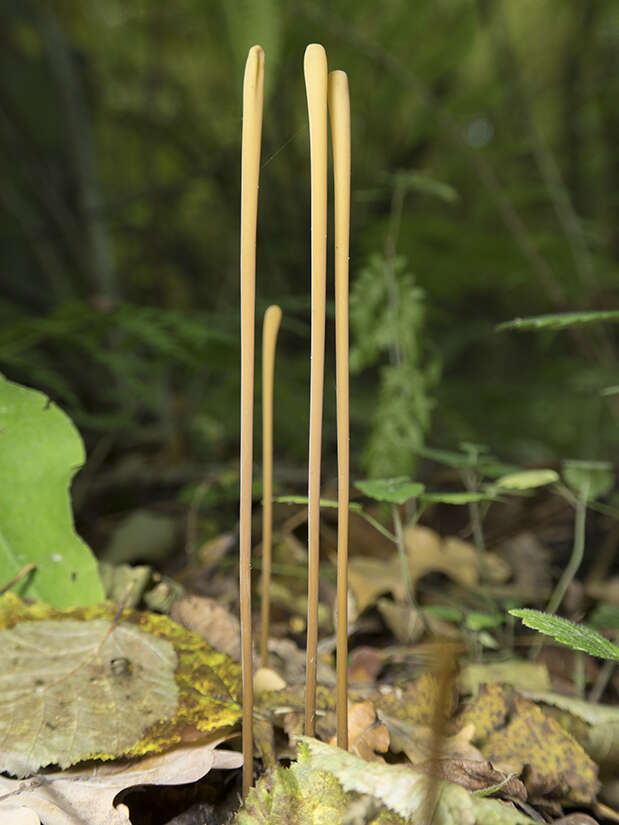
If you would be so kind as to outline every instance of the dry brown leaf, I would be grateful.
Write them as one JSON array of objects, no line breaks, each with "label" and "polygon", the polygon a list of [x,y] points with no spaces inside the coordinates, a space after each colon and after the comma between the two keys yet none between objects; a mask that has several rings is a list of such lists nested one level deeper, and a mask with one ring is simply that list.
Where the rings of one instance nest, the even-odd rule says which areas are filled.
[{"label": "dry brown leaf", "polygon": [[199,635],[214,648],[236,660],[240,660],[240,624],[238,619],[231,614],[214,599],[193,595],[189,595],[175,602],[172,607],[170,616],[173,620]]},{"label": "dry brown leaf", "polygon": [[421,638],[426,628],[426,624],[423,615],[420,610],[406,603],[399,604],[385,598],[378,598],[377,606],[385,622],[392,632],[397,640],[403,644],[413,644]]},{"label": "dry brown leaf", "polygon": [[172,785],[196,782],[212,769],[225,769],[238,768],[242,763],[242,755],[234,752],[215,750],[216,742],[204,746],[183,746],[156,756],[144,758],[131,763],[123,762],[110,763],[86,770],[71,770],[34,776],[27,780],[15,780],[0,776],[0,821],[28,825],[43,822],[47,825],[73,825],[80,820],[91,825],[127,825],[130,821],[128,808],[123,804],[114,807],[114,799],[121,791],[140,785]]},{"label": "dry brown leaf", "polygon": [[379,560],[371,558],[354,558],[349,561],[348,577],[349,587],[355,599],[355,605],[358,613],[362,613],[367,607],[375,603],[377,597],[389,593],[393,595],[396,600],[403,601],[406,594],[399,561],[396,555],[392,554],[391,558],[384,560]]},{"label": "dry brown leaf", "polygon": [[[386,753],[389,748],[389,731],[385,725],[377,722],[376,711],[371,701],[367,700],[360,702],[354,703],[348,707],[348,734],[349,740],[348,751],[368,761],[380,759],[376,754],[381,753]],[[330,741],[331,746],[336,744],[336,738],[334,735]]]},{"label": "dry brown leaf", "polygon": [[417,769],[441,779],[445,779],[460,785],[473,792],[500,786],[496,793],[497,797],[515,799],[525,801],[527,797],[527,791],[523,782],[515,776],[506,774],[496,769],[490,761],[484,759],[478,760],[469,760],[453,758],[447,758],[416,764]]},{"label": "dry brown leaf", "polygon": [[350,657],[349,674],[349,680],[352,684],[359,683],[373,683],[382,668],[386,658],[384,651],[377,648],[366,646],[359,646],[353,650]]}]

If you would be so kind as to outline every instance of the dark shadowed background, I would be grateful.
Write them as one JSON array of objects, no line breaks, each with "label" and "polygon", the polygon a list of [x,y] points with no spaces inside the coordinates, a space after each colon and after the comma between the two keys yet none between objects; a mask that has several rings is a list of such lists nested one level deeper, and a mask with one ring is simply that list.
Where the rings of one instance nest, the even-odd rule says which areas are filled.
[{"label": "dark shadowed background", "polygon": [[[239,399],[238,235],[242,72],[248,47],[257,41],[266,49],[266,85],[258,243],[257,344],[264,308],[277,301],[284,311],[276,373],[276,465],[281,493],[303,488],[306,454],[309,363],[309,157],[302,60],[307,42],[323,42],[331,67],[347,70],[351,89],[353,141],[351,288],[353,477],[414,474],[420,445],[454,447],[464,440],[484,444],[496,455],[527,466],[557,462],[562,458],[617,459],[617,333],[610,323],[559,332],[496,332],[496,326],[515,317],[574,310],[618,309],[619,7],[615,0],[409,0],[309,2],[298,0],[40,0],[4,0],[0,7],[0,370],[10,378],[45,391],[70,414],[86,440],[89,461],[75,489],[78,515],[85,521],[91,507],[112,515],[157,499],[165,506],[186,506],[201,483],[206,503],[236,506]],[[325,479],[332,479],[335,462],[332,306],[328,316],[325,409]],[[260,420],[256,425],[256,459],[260,460]]]}]

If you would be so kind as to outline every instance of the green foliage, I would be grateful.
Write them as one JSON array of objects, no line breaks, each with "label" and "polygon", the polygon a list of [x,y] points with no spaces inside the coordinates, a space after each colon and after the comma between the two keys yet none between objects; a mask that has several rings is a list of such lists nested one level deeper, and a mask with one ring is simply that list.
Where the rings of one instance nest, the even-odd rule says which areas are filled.
[{"label": "green foliage", "polygon": [[559,478],[558,472],[551,470],[541,469],[537,470],[523,471],[502,476],[496,480],[495,484],[498,489],[502,491],[524,491],[551,484],[556,482]]},{"label": "green foliage", "polygon": [[519,471],[518,467],[501,462],[487,453],[487,449],[482,445],[473,445],[463,441],[461,445],[461,451],[456,451],[432,448],[426,446],[420,447],[417,451],[419,456],[459,470],[474,470],[482,476],[495,477],[514,473]]},{"label": "green foliage", "polygon": [[288,768],[278,768],[271,778],[262,777],[250,791],[244,804],[233,821],[235,825],[300,825],[339,825],[347,807],[347,799],[338,781],[327,771],[309,769],[309,751],[302,745],[299,749],[299,759]]},{"label": "green foliage", "polygon": [[598,462],[570,460],[563,462],[562,473],[564,480],[568,485],[588,502],[592,502],[608,494],[614,488],[615,476],[611,462]]},{"label": "green foliage", "polygon": [[[290,495],[286,495],[284,496],[279,496],[274,498],[273,501],[277,503],[297,504],[308,505],[308,496]],[[339,505],[336,500],[325,499],[321,498],[320,501],[320,507],[331,509],[337,509]],[[356,512],[362,512],[362,506],[357,502],[349,502],[349,510]]]},{"label": "green foliage", "polygon": [[517,318],[511,321],[502,323],[496,327],[496,331],[516,330],[520,331],[553,330],[561,330],[606,322],[619,323],[619,311],[596,311],[584,312],[559,313],[527,318]]},{"label": "green foliage", "polygon": [[380,387],[363,463],[370,476],[379,477],[391,472],[412,474],[417,450],[422,444],[430,424],[430,416],[433,405],[430,395],[438,380],[439,372],[438,361],[425,359],[422,339],[425,315],[423,290],[416,285],[403,257],[391,259],[375,254],[354,281],[350,296],[350,321],[355,341],[350,355],[351,371],[356,372],[369,367],[380,366]]},{"label": "green foliage", "polygon": [[93,604],[103,599],[103,591],[92,552],[74,531],[69,489],[71,479],[84,462],[85,454],[81,438],[68,417],[42,393],[18,385],[0,376],[0,552],[1,585],[6,584],[29,563],[34,563],[37,568],[15,586],[15,591],[30,598],[40,599],[59,608]]},{"label": "green foliage", "polygon": [[235,60],[237,75],[241,77],[249,48],[255,44],[261,45],[265,51],[266,59],[265,86],[265,103],[267,103],[271,91],[275,83],[282,48],[282,6],[275,0],[238,0],[234,3],[220,0],[220,4],[226,20],[231,45]]},{"label": "green foliage", "polygon": [[443,492],[427,493],[422,496],[422,501],[430,503],[440,503],[454,505],[464,505],[492,500],[492,496],[486,493],[478,492],[466,492]]},{"label": "green foliage", "polygon": [[[224,320],[208,315],[196,316],[160,308],[122,304],[101,310],[82,301],[64,304],[47,317],[23,317],[4,324],[0,332],[0,364],[54,395],[67,409],[80,426],[99,430],[123,427],[138,431],[145,415],[160,421],[169,418],[171,401],[169,396],[181,376],[188,387],[199,370],[225,385],[230,382],[229,370],[238,346],[234,335]],[[221,416],[212,435],[221,434],[221,422],[227,419]]]},{"label": "green foliage", "polygon": [[397,504],[402,504],[411,499],[419,497],[423,492],[425,488],[423,484],[415,482],[406,477],[398,477],[386,479],[374,479],[355,482],[355,486],[364,494],[378,501],[382,501]]},{"label": "green foliage", "polygon": [[619,661],[619,648],[593,629],[584,625],[577,624],[558,616],[531,609],[510,609],[510,614],[521,619],[525,625],[553,638],[574,650],[579,650],[600,658]]}]

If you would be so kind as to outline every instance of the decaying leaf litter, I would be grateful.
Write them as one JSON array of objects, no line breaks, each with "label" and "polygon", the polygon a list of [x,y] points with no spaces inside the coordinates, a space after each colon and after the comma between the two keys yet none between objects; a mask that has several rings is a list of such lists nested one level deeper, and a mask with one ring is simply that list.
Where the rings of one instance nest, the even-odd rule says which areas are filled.
[{"label": "decaying leaf litter", "polygon": [[[405,594],[387,581],[382,592],[352,611],[350,708],[349,713],[350,753],[369,764],[399,765],[407,771],[388,771],[363,787],[369,768],[349,767],[351,777],[342,785],[341,776],[348,776],[333,751],[324,751],[326,762],[315,763],[325,782],[324,816],[347,810],[357,799],[364,799],[363,815],[406,821],[407,809],[394,799],[399,786],[422,789],[433,777],[447,795],[435,822],[528,822],[530,814],[542,812],[548,821],[556,821],[569,810],[588,811],[599,823],[611,814],[599,805],[600,790],[616,776],[619,753],[619,712],[609,704],[599,705],[577,698],[575,687],[564,676],[580,654],[547,645],[534,663],[527,658],[526,635],[511,652],[504,642],[511,632],[507,619],[484,630],[498,647],[483,646],[479,630],[471,630],[467,615],[492,615],[483,611],[494,585],[481,590],[473,574],[459,573],[445,580],[441,555],[419,578],[411,562],[411,575],[415,583],[421,632],[415,641],[403,642],[377,606],[382,601],[411,615]],[[268,664],[282,678],[276,689],[256,690],[255,733],[260,764],[275,766],[296,757],[298,736],[303,732],[304,696],[304,654],[297,642],[302,633],[304,612],[298,596],[303,593],[301,547],[294,575],[276,575],[282,597],[275,590]],[[195,581],[197,592],[177,599],[172,612],[179,618],[189,614],[194,627],[201,625],[207,644],[238,652],[238,622],[211,598],[227,577],[233,582],[233,570],[214,581],[208,544],[203,548],[207,563]],[[334,622],[331,608],[333,574],[332,551],[326,538],[323,549],[321,613],[325,645],[319,664],[317,736],[327,747],[335,738],[335,676],[329,642]],[[246,818],[258,804],[272,806],[269,821],[278,822],[277,806],[289,811],[289,795],[300,794],[298,822],[315,821],[308,818],[317,801],[307,792],[315,784],[306,778],[309,758],[306,753],[302,776],[275,773],[271,783],[259,785],[262,802],[249,797]],[[437,698],[441,690],[433,671],[442,654],[456,658],[446,644],[459,644],[459,666],[443,702],[440,753],[436,753]],[[274,565],[292,563],[287,532],[291,523],[302,532],[302,517],[292,518],[290,505],[275,506]],[[3,627],[7,628],[30,614],[31,624],[63,621],[56,611],[26,608],[7,595],[3,600]],[[110,788],[132,787],[121,768],[118,781],[100,791],[77,789],[75,799],[89,798],[111,816]],[[351,562],[364,559],[373,542],[371,525],[353,513],[351,521],[364,555],[353,552]],[[228,729],[238,721],[238,667],[230,660],[231,672],[236,674],[225,720]],[[20,798],[36,811],[47,811],[44,788],[27,786]],[[499,542],[496,553],[503,564],[498,593],[514,578]],[[122,671],[115,677],[109,661],[127,658],[131,667],[138,663],[120,647],[107,661],[109,679],[123,679]],[[420,546],[440,546],[447,539],[425,526]],[[72,804],[71,775],[47,774],[64,783],[67,804]],[[588,659],[588,684],[594,683],[604,665]],[[11,780],[6,780],[2,805],[15,809]],[[518,509],[543,506],[543,494],[533,501],[518,501]],[[493,789],[494,807],[482,805],[485,790]],[[72,627],[79,610],[69,610],[64,620]],[[106,631],[96,630],[92,647],[99,645]],[[499,521],[489,516],[488,533],[498,529]],[[329,535],[330,511],[324,509],[325,535]],[[558,670],[552,653],[560,651],[563,667]],[[474,548],[463,538],[460,543],[474,557]],[[375,541],[374,554],[385,553],[380,541]],[[496,805],[509,805],[498,820]],[[447,610],[458,599],[460,614]],[[130,622],[121,620],[109,638]],[[108,607],[108,625],[118,608]],[[276,791],[267,803],[266,787]],[[209,709],[201,708],[200,719],[208,717]],[[96,616],[99,609],[81,612]],[[211,622],[214,609],[222,612]],[[140,771],[139,760],[130,770]],[[127,711],[120,705],[119,718]]]},{"label": "decaying leaf litter", "polygon": [[[310,569],[318,598],[303,599],[307,558],[303,516],[276,513],[273,549],[272,624],[263,667],[242,691],[254,709],[249,732],[256,743],[258,780],[234,821],[252,822],[496,823],[615,821],[619,714],[615,707],[584,700],[588,687],[610,702],[618,691],[613,670],[578,651],[615,661],[617,647],[590,628],[522,616],[530,624],[577,650],[560,649],[561,669],[555,648],[518,631],[507,609],[532,597],[525,591],[530,571],[507,546],[507,539],[532,542],[516,525],[512,496],[529,495],[548,484],[575,510],[574,545],[557,584],[548,564],[539,564],[539,607],[561,606],[570,618],[591,617],[602,631],[617,632],[613,585],[599,568],[589,581],[575,581],[584,550],[582,536],[587,506],[609,493],[614,481],[607,466],[570,462],[561,475],[555,470],[517,472],[480,455],[479,444],[463,446],[464,490],[423,483],[401,478],[360,482],[358,488],[375,501],[351,506],[350,589],[337,599],[341,622],[335,622],[335,559],[341,549],[338,534],[321,515],[316,484],[310,486],[310,544],[320,550],[321,568]],[[233,658],[247,645],[247,613],[243,622],[246,641],[239,645],[237,620],[211,598],[234,590],[227,572],[212,577],[230,544],[225,540],[199,551],[189,571],[174,571],[189,595],[162,571],[108,567],[102,578],[115,601],[87,608],[47,608],[6,594],[1,601],[3,676],[0,704],[0,754],[4,771],[0,811],[16,822],[173,822],[152,805],[135,815],[126,792],[137,786],[195,784],[208,771],[237,769],[241,755],[214,747],[237,733],[241,712],[240,668]],[[184,800],[195,821],[223,821],[239,789],[220,779],[209,786],[208,777],[203,788],[216,802]],[[343,605],[350,622],[350,667],[343,670],[349,686],[344,724],[349,754],[334,745],[341,740],[341,656],[334,671],[335,626],[342,628]],[[308,671],[301,647],[307,616],[314,628],[308,656],[319,682],[308,705]],[[135,607],[153,607],[200,632],[201,637],[164,617]],[[62,553],[50,557],[71,583],[78,575],[62,566]],[[530,498],[516,502],[531,528]],[[23,394],[41,414],[49,405]],[[244,540],[257,545],[246,517]],[[356,554],[355,529],[368,552]],[[65,486],[71,470],[55,481],[57,490]],[[310,721],[317,738],[302,737]],[[592,614],[591,599],[604,601]]]}]

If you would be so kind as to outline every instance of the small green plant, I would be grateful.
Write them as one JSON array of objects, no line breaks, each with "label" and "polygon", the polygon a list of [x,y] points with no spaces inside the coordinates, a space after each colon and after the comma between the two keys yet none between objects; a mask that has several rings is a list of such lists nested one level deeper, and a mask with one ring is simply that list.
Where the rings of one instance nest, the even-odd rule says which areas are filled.
[{"label": "small green plant", "polygon": [[510,609],[509,614],[521,619],[526,626],[536,630],[545,635],[553,637],[557,641],[573,650],[582,651],[596,657],[619,662],[619,647],[611,642],[591,627],[574,623],[564,618],[544,612],[531,609]]}]

